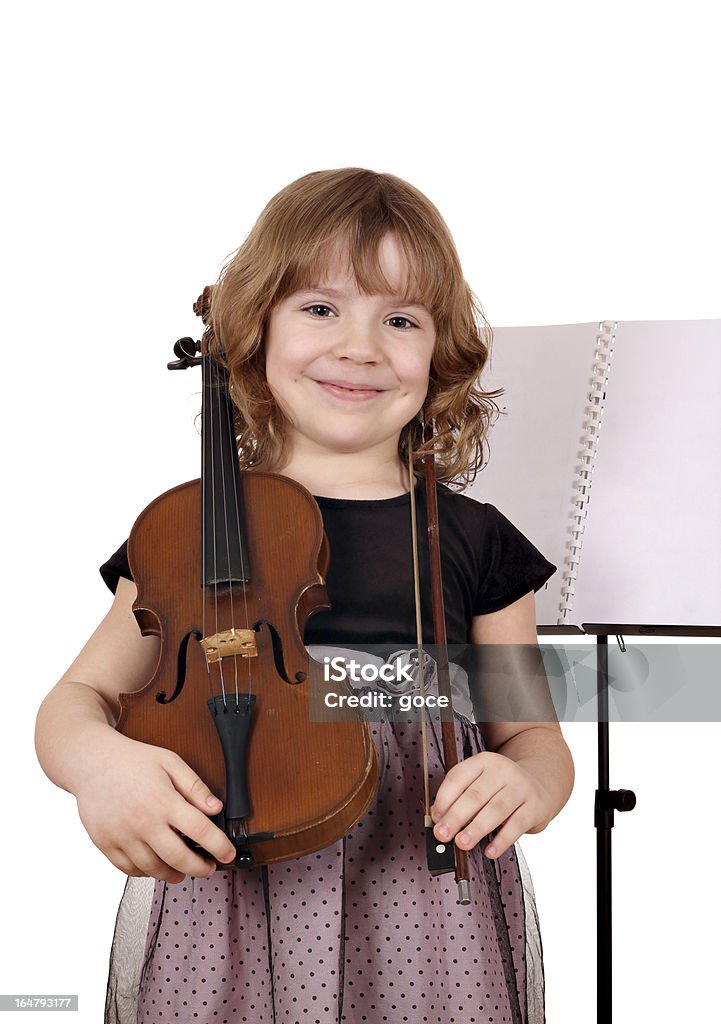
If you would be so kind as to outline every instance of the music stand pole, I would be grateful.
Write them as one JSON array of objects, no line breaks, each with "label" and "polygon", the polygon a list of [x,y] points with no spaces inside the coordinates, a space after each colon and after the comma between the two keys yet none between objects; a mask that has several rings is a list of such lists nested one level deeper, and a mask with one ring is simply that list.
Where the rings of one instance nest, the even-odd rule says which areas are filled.
[{"label": "music stand pole", "polygon": [[597,832],[597,1024],[611,1024],[612,1018],[612,863],[611,830],[614,824],[614,811],[631,811],[636,803],[635,794],[629,790],[609,790],[608,662],[608,634],[598,634],[597,638],[598,720],[598,788],[595,795],[594,822]]}]

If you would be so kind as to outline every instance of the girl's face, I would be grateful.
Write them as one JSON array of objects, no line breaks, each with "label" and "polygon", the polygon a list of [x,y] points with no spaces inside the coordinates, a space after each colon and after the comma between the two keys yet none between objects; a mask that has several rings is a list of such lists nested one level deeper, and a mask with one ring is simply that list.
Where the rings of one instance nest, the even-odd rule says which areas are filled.
[{"label": "girl's face", "polygon": [[400,431],[422,407],[428,388],[430,363],[436,334],[432,317],[424,305],[403,303],[398,297],[404,270],[402,251],[390,233],[382,241],[378,257],[385,277],[393,285],[393,294],[363,295],[339,258],[329,264],[326,280],[315,282],[316,287],[289,295],[272,309],[265,331],[266,378],[277,403],[293,424],[291,438],[295,450],[318,453],[352,453],[376,447],[385,454],[396,449]]}]

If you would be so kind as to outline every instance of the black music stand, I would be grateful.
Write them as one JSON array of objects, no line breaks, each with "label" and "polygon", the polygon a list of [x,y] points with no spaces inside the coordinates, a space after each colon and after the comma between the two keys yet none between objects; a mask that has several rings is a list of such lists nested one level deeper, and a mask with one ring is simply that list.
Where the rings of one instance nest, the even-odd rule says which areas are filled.
[{"label": "black music stand", "polygon": [[596,636],[598,731],[598,787],[595,794],[594,813],[594,825],[597,830],[596,856],[597,880],[597,1024],[612,1024],[612,854],[611,835],[615,811],[625,812],[633,809],[636,804],[635,792],[626,789],[610,790],[609,785],[608,659],[608,635],[619,637],[623,651],[622,635],[721,637],[721,627],[705,626],[659,626],[620,624],[582,623],[581,629],[570,627],[539,627],[538,634],[584,633]]}]

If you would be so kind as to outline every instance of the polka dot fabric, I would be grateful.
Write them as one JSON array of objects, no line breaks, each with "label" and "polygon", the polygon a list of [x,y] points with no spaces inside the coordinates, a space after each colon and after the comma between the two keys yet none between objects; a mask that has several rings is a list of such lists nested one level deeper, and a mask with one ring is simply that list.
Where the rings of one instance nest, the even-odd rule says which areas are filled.
[{"label": "polka dot fabric", "polygon": [[[380,758],[380,783],[376,802],[350,833],[332,847],[300,859],[242,872],[216,872],[211,879],[189,879],[178,885],[129,878],[116,928],[108,990],[105,1024],[167,1024],[178,1021],[226,1024],[372,1024],[410,1022],[414,1024],[540,1024],[544,1021],[543,974],[533,892],[518,844],[491,862],[477,848],[470,853],[472,905],[459,907],[453,874],[430,877],[425,860],[420,725],[383,720],[370,726]],[[481,728],[458,717],[455,732],[465,758],[484,749]],[[429,731],[429,768],[435,793],[444,775],[437,729]],[[134,884],[151,882],[152,892],[145,914],[129,909]]]}]

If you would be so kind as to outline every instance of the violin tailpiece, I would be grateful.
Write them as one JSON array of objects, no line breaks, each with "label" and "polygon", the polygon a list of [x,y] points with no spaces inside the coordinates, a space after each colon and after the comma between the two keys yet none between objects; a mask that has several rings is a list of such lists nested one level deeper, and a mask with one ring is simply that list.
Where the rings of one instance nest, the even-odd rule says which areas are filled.
[{"label": "violin tailpiece", "polygon": [[248,790],[246,760],[247,742],[256,698],[255,694],[235,694],[228,693],[210,698],[207,702],[221,743],[226,769],[226,790],[224,804],[225,819],[244,819],[250,815],[251,808]]}]

